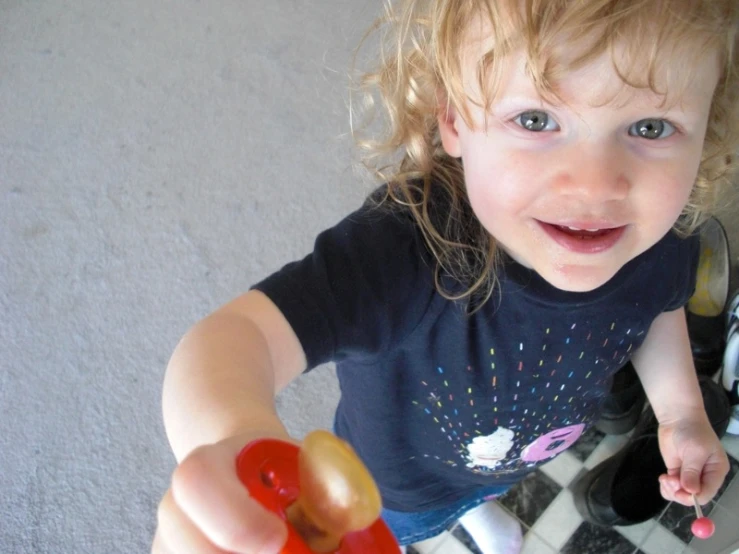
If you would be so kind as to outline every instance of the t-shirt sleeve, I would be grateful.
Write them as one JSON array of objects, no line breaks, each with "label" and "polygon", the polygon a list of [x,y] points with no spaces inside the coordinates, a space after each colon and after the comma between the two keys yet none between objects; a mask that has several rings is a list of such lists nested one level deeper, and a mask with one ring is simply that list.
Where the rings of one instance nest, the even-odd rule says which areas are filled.
[{"label": "t-shirt sleeve", "polygon": [[267,295],[281,311],[294,330],[306,354],[309,369],[329,361],[339,361],[351,356],[358,360],[382,355],[398,344],[414,330],[428,309],[434,295],[432,264],[420,232],[407,212],[368,204],[317,237],[313,251],[302,260],[291,263],[252,287]]},{"label": "t-shirt sleeve", "polygon": [[696,285],[696,279],[700,248],[700,242],[697,230],[695,233],[685,238],[679,238],[675,237],[671,246],[677,250],[676,255],[671,256],[673,261],[670,265],[673,269],[673,292],[672,297],[664,311],[672,311],[683,307],[694,293]]}]

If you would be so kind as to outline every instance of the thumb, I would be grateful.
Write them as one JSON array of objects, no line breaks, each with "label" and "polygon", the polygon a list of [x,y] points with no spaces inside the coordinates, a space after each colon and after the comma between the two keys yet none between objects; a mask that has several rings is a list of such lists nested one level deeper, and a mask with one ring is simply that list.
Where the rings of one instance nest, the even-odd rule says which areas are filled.
[{"label": "thumb", "polygon": [[701,490],[701,478],[704,467],[707,461],[707,457],[704,453],[697,451],[686,453],[680,471],[680,483],[683,490],[691,494],[698,494]]}]

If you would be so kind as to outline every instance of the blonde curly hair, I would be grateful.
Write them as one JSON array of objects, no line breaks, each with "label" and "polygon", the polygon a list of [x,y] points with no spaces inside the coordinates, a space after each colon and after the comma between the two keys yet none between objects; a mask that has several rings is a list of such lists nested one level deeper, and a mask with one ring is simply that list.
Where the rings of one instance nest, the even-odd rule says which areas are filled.
[{"label": "blonde curly hair", "polygon": [[[380,57],[374,57],[373,67],[360,75],[352,95],[352,132],[363,153],[362,163],[387,186],[386,203],[405,206],[410,210],[438,264],[435,269],[437,289],[449,299],[470,298],[478,307],[488,299],[495,288],[499,254],[496,242],[472,213],[465,190],[461,161],[446,154],[441,144],[437,117],[441,109],[452,107],[469,123],[468,96],[463,86],[462,65],[465,32],[474,21],[489,26],[497,44],[480,58],[476,70],[485,108],[493,102],[506,55],[522,49],[526,54],[529,73],[543,98],[557,98],[557,77],[608,52],[623,83],[679,99],[680,91],[659,91],[658,73],[675,60],[679,50],[681,64],[697,64],[713,51],[719,53],[723,71],[713,99],[702,159],[692,195],[675,230],[690,233],[715,208],[720,191],[732,183],[735,170],[734,155],[739,144],[739,56],[734,55],[739,27],[739,3],[735,0],[401,0],[388,0],[383,14],[370,29],[357,52],[357,60],[370,42],[379,43]],[[450,277],[463,288],[441,286],[444,277]],[[572,62],[572,46],[583,45]],[[685,59],[686,43],[694,59]],[[439,198],[444,198],[443,209],[435,209]],[[566,41],[568,53],[560,46]]]}]

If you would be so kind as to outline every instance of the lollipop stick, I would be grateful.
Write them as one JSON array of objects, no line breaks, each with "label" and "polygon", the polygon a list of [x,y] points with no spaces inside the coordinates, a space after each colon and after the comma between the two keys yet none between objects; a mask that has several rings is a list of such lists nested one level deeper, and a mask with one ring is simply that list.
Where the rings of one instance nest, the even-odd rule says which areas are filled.
[{"label": "lollipop stick", "polygon": [[703,514],[702,509],[699,503],[698,504],[697,498],[695,494],[692,494],[692,497],[695,509],[696,514],[696,518],[700,519],[700,518],[704,517]]},{"label": "lollipop stick", "polygon": [[708,539],[715,533],[715,525],[711,519],[703,515],[702,509],[696,498],[695,493],[692,496],[696,514],[696,520],[691,525],[691,532],[697,537],[701,539]]}]

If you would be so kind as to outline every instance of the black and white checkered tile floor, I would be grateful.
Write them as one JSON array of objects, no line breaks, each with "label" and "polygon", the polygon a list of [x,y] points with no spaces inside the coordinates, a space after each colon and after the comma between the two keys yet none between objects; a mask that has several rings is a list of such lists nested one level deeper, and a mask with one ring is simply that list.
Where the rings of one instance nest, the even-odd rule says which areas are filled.
[{"label": "black and white checkered tile floor", "polygon": [[[595,526],[584,521],[577,511],[569,487],[580,473],[595,466],[618,451],[628,441],[628,436],[606,436],[593,428],[570,449],[514,487],[500,502],[511,513],[521,522],[525,534],[523,554],[739,554],[739,437],[727,435],[722,442],[730,456],[731,468],[723,487],[712,503],[703,509],[716,523],[716,532],[710,540],[694,539],[690,531],[690,525],[695,517],[693,509],[671,503],[658,518],[636,526],[605,528]],[[412,546],[407,552],[422,554],[479,554],[478,550],[469,536],[460,525],[455,525],[442,535]]]}]

